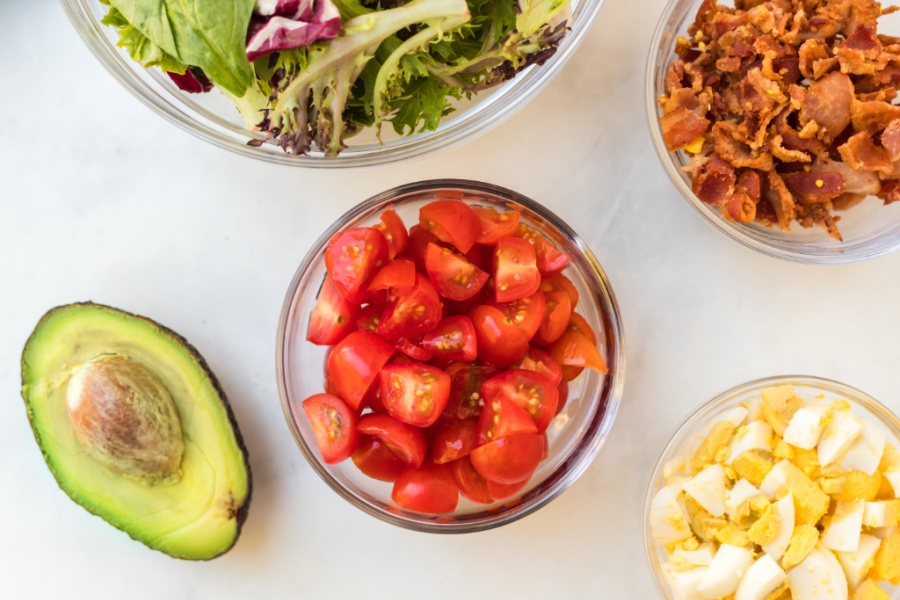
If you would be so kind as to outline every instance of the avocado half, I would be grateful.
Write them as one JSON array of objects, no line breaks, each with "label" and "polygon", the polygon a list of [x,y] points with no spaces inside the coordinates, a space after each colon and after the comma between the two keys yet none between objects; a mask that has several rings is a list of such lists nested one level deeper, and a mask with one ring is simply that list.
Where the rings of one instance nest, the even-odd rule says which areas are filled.
[{"label": "avocado half", "polygon": [[[57,307],[45,314],[26,343],[22,358],[22,392],[32,429],[46,461],[61,488],[78,504],[151,548],[181,559],[208,560],[227,552],[237,540],[249,506],[251,494],[251,479],[246,448],[224,392],[203,358],[183,337],[151,320],[113,308],[88,302]],[[178,480],[152,484],[126,476],[95,459],[76,435],[67,404],[67,386],[79,366],[108,355],[124,357],[145,367],[164,385],[176,407],[184,443]]]}]

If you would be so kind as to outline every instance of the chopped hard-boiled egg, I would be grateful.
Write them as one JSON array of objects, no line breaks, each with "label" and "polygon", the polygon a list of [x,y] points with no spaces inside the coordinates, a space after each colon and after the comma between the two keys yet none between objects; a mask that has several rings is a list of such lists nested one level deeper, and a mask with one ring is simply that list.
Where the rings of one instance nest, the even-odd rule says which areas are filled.
[{"label": "chopped hard-boiled egg", "polygon": [[887,472],[883,474],[883,477],[888,480],[891,486],[892,486],[893,492],[896,498],[900,498],[900,470],[896,470],[898,471]]},{"label": "chopped hard-boiled egg", "polygon": [[866,502],[864,506],[864,512],[862,520],[862,524],[868,527],[873,528],[896,527],[900,522],[900,500]]},{"label": "chopped hard-boiled egg", "polygon": [[726,514],[732,517],[736,516],[742,505],[754,497],[761,496],[762,492],[745,479],[741,479],[734,484],[734,487],[726,492],[725,505]]},{"label": "chopped hard-boiled egg", "polygon": [[772,441],[773,431],[771,425],[762,420],[757,420],[749,423],[745,426],[740,427],[735,433],[730,446],[727,464],[732,464],[737,457],[749,450],[762,450],[768,452],[772,452]]},{"label": "chopped hard-boiled egg", "polygon": [[698,589],[707,571],[707,567],[698,567],[687,570],[678,570],[671,564],[667,564],[665,568],[665,576],[676,598],[685,600],[694,599],[699,599]]},{"label": "chopped hard-boiled egg", "polygon": [[667,487],[662,487],[652,501],[650,518],[652,535],[660,544],[668,544],[685,540],[692,536],[687,517],[675,494]]},{"label": "chopped hard-boiled egg", "polygon": [[819,405],[800,408],[793,414],[782,436],[785,442],[801,449],[808,450],[816,447],[825,428],[825,420],[830,407]]},{"label": "chopped hard-boiled egg", "polygon": [[749,410],[743,406],[737,406],[725,412],[718,420],[720,422],[724,421],[732,424],[736,428],[741,426],[744,422],[749,414]]},{"label": "chopped hard-boiled egg", "polygon": [[805,560],[788,572],[791,592],[793,600],[846,600],[849,596],[849,589],[847,579],[839,562],[832,552],[826,548],[819,546],[811,551]]},{"label": "chopped hard-boiled egg", "polygon": [[736,591],[734,600],[764,600],[784,582],[787,576],[783,569],[767,554],[763,554],[747,571]]},{"label": "chopped hard-boiled egg", "polygon": [[744,548],[723,544],[719,548],[712,562],[709,566],[697,591],[704,598],[711,600],[728,596],[734,593],[745,574],[753,563],[754,559],[753,553]]},{"label": "chopped hard-boiled egg", "polygon": [[861,584],[854,594],[853,599],[851,600],[891,600],[890,596],[872,580],[868,579]]},{"label": "chopped hard-boiled egg", "polygon": [[876,553],[881,544],[881,540],[874,536],[863,534],[860,537],[858,548],[855,552],[837,552],[835,553],[843,569],[851,590],[856,590],[865,578],[873,566]]},{"label": "chopped hard-boiled egg", "polygon": [[822,434],[817,446],[819,463],[822,467],[826,467],[840,460],[853,444],[862,432],[862,421],[848,410],[838,410],[832,415],[829,423]]},{"label": "chopped hard-boiled egg", "polygon": [[714,516],[719,517],[725,514],[725,500],[728,477],[723,467],[718,463],[703,470],[684,486],[684,491],[689,495],[704,509]]},{"label": "chopped hard-boiled egg", "polygon": [[863,522],[864,511],[867,504],[863,499],[851,502],[839,502],[834,513],[821,538],[821,542],[823,546],[835,551],[850,552],[856,552],[859,545]]},{"label": "chopped hard-boiled egg", "polygon": [[847,471],[853,470],[862,472],[871,476],[877,471],[885,450],[886,434],[877,424],[865,420],[862,424],[862,430],[860,435],[847,451],[841,461],[840,466],[842,470]]},{"label": "chopped hard-boiled egg", "polygon": [[[770,507],[777,516],[777,529],[774,536],[768,542],[761,544],[762,549],[776,561],[781,559],[788,547],[791,539],[795,524],[795,512],[793,496],[788,494],[782,498]],[[762,518],[757,523],[762,522]]]},{"label": "chopped hard-boiled egg", "polygon": [[672,555],[672,563],[681,570],[685,570],[691,568],[699,566],[709,566],[716,554],[716,546],[712,543],[705,543],[693,549],[687,549],[684,547],[676,547]]}]

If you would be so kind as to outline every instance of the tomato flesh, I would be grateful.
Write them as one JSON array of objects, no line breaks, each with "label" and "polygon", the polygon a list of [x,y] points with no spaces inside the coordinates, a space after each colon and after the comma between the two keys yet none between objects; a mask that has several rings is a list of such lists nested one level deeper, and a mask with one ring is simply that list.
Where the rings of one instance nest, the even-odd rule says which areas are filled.
[{"label": "tomato flesh", "polygon": [[475,329],[478,358],[487,363],[500,368],[506,367],[520,360],[527,353],[529,345],[528,340],[513,320],[504,314],[496,307],[481,305],[472,310],[469,315]]},{"label": "tomato flesh", "polygon": [[542,435],[529,433],[506,437],[481,446],[472,451],[469,456],[476,471],[483,477],[488,480],[504,484],[512,484],[524,481],[531,477],[540,462],[544,449],[544,439]]},{"label": "tomato flesh", "polygon": [[442,426],[436,430],[431,442],[433,463],[440,464],[451,462],[468,455],[478,445],[478,422],[473,418],[460,421],[455,421]]},{"label": "tomato flesh", "polygon": [[597,345],[597,339],[596,335],[585,318],[581,315],[579,313],[573,312],[570,317],[570,321],[567,328],[569,330],[575,331],[583,335],[590,340],[592,344]]},{"label": "tomato flesh", "polygon": [[403,252],[407,246],[408,238],[408,233],[402,220],[394,210],[388,209],[381,215],[379,224],[375,226],[384,236],[388,245],[388,258],[392,260]]},{"label": "tomato flesh", "polygon": [[388,260],[388,244],[380,231],[370,228],[354,228],[338,232],[330,241],[325,252],[325,260],[326,268],[335,284],[349,301],[359,304],[365,301],[368,282]]},{"label": "tomato flesh", "polygon": [[408,468],[407,464],[393,453],[382,440],[376,437],[362,434],[356,449],[351,456],[354,463],[361,472],[370,477],[381,481],[392,482],[396,480],[402,472]]},{"label": "tomato flesh", "polygon": [[543,292],[538,291],[530,296],[509,302],[499,303],[492,300],[489,305],[494,306],[514,321],[527,339],[531,340],[535,335],[540,327],[545,315],[545,296]]},{"label": "tomato flesh", "polygon": [[374,333],[381,319],[381,316],[384,310],[383,306],[372,304],[362,307],[356,320],[356,326],[357,330],[362,330]]},{"label": "tomato flesh", "polygon": [[419,222],[422,228],[431,233],[443,242],[451,243],[464,254],[468,252],[474,244],[480,231],[480,223],[478,218],[471,208],[464,201],[452,199],[442,199],[429,203],[421,208]]},{"label": "tomato flesh", "polygon": [[375,383],[378,374],[394,353],[394,347],[379,336],[367,331],[357,331],[349,334],[332,349],[328,356],[326,366],[326,375],[331,381],[341,397],[356,411],[360,409],[364,399],[371,386]]},{"label": "tomato flesh", "polygon": [[559,339],[568,327],[572,313],[571,299],[568,293],[562,290],[556,290],[546,294],[545,316],[534,338],[534,342],[540,345],[548,345]]},{"label": "tomato flesh", "polygon": [[375,276],[368,285],[368,292],[372,292],[394,288],[410,288],[414,286],[416,274],[415,265],[413,261],[409,259],[396,259],[386,264]]},{"label": "tomato flesh", "polygon": [[533,228],[523,224],[519,224],[516,235],[527,241],[534,247],[537,267],[542,274],[550,274],[558,272],[565,268],[569,261],[569,257],[565,254],[557,250],[555,246],[542,234]]},{"label": "tomato flesh", "polygon": [[538,433],[544,433],[555,415],[558,403],[558,386],[542,376],[532,371],[524,370],[511,370],[500,374],[489,380],[481,387],[486,406],[500,399],[505,399],[514,403],[524,410],[533,420]]},{"label": "tomato flesh", "polygon": [[462,256],[449,249],[439,246],[434,243],[428,243],[425,254],[425,262],[426,270],[438,293],[447,299],[459,301],[466,300],[477,294],[488,280],[489,275]]},{"label": "tomato flesh", "polygon": [[355,450],[359,440],[356,414],[344,401],[335,396],[325,393],[313,395],[302,402],[303,409],[311,425],[315,439],[323,460],[327,464],[335,464],[346,460]]},{"label": "tomato flesh", "polygon": [[497,501],[506,500],[516,495],[524,489],[528,482],[528,480],[524,480],[520,482],[509,484],[498,483],[498,482],[487,480],[487,485],[488,491],[494,500]]},{"label": "tomato flesh", "polygon": [[506,237],[497,241],[494,256],[494,281],[495,301],[500,302],[508,302],[524,298],[533,294],[539,289],[541,282],[540,273],[537,268],[534,248],[526,241],[520,238],[512,237]]},{"label": "tomato flesh", "polygon": [[326,275],[315,306],[311,313],[307,336],[307,340],[314,344],[321,345],[333,345],[342,339],[354,329],[359,311],[359,306],[348,301],[333,282],[330,276]]},{"label": "tomato flesh", "polygon": [[399,421],[386,414],[367,414],[360,419],[357,428],[360,433],[378,438],[389,450],[407,466],[417,468],[423,464],[427,451],[427,447],[424,435],[420,429]]},{"label": "tomato flesh", "polygon": [[399,506],[412,511],[431,514],[441,514],[453,512],[457,507],[459,489],[452,472],[447,465],[439,465],[431,463],[426,463],[417,469],[409,469],[400,474],[394,484],[392,492],[392,499]]},{"label": "tomato flesh", "polygon": [[508,399],[499,396],[492,399],[487,399],[485,405],[478,422],[478,444],[481,445],[507,437],[520,434],[537,433],[538,429],[534,420],[525,409]]},{"label": "tomato flesh", "polygon": [[579,298],[579,294],[577,289],[570,279],[559,273],[543,278],[540,285],[540,289],[546,294],[556,290],[561,290],[565,291],[569,294],[573,310],[577,306]]},{"label": "tomato flesh", "polygon": [[466,316],[456,316],[443,319],[436,328],[425,335],[420,342],[422,347],[434,355],[451,361],[470,362],[474,361],[477,356],[477,344],[475,330],[471,320]]},{"label": "tomato flesh", "polygon": [[494,500],[489,490],[489,483],[473,467],[471,461],[468,457],[464,457],[449,463],[449,465],[458,486],[461,495],[471,501],[481,504],[491,504]]},{"label": "tomato flesh", "polygon": [[602,374],[608,373],[608,369],[606,363],[597,347],[585,336],[573,330],[568,330],[546,350],[563,367],[569,366],[590,368]]},{"label": "tomato flesh", "polygon": [[473,210],[479,221],[479,231],[476,241],[478,244],[489,245],[495,244],[500,238],[514,236],[519,225],[521,214],[516,211],[505,211],[501,212],[493,208],[487,207],[473,207]]},{"label": "tomato flesh", "polygon": [[390,415],[402,422],[419,427],[428,427],[437,421],[447,405],[450,392],[450,376],[436,367],[415,363],[393,364],[382,369],[380,373],[380,383],[382,400]]},{"label": "tomato flesh", "polygon": [[482,411],[483,405],[481,390],[482,384],[500,372],[491,366],[460,363],[454,363],[445,370],[451,376],[451,391],[449,401],[442,417],[447,420],[463,420],[478,417]]},{"label": "tomato flesh", "polygon": [[439,297],[434,287],[426,277],[416,274],[415,284],[412,288],[399,290],[391,290],[391,294],[375,333],[389,339],[396,340],[400,338],[417,339],[435,327],[441,321],[442,311]]},{"label": "tomato flesh", "polygon": [[396,349],[414,360],[422,362],[426,362],[432,359],[433,353],[429,350],[419,346],[405,338],[400,338],[395,344]]},{"label": "tomato flesh", "polygon": [[561,366],[545,351],[535,346],[531,346],[528,352],[523,359],[511,366],[514,368],[532,371],[544,377],[554,385],[559,385],[563,380],[563,372]]}]

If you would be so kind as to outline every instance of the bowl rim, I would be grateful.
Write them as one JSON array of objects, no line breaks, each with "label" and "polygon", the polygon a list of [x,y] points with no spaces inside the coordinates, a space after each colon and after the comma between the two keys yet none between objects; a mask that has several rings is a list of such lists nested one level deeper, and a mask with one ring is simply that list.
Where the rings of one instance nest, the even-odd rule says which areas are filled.
[{"label": "bowl rim", "polygon": [[900,235],[891,243],[855,251],[831,254],[818,253],[811,249],[807,250],[801,244],[795,249],[780,248],[757,239],[745,231],[747,226],[729,223],[716,211],[701,201],[685,181],[673,158],[674,152],[670,152],[665,145],[659,124],[659,109],[656,96],[655,75],[657,60],[661,55],[662,40],[666,33],[667,25],[680,0],[667,0],[666,5],[658,21],[651,39],[644,72],[644,98],[646,119],[655,151],[669,179],[687,202],[706,223],[721,233],[744,246],[767,256],[802,264],[846,264],[876,258],[900,249]]},{"label": "bowl rim", "polygon": [[661,477],[667,461],[672,453],[698,426],[705,425],[716,410],[726,408],[723,403],[734,396],[764,389],[772,386],[788,384],[831,392],[861,406],[874,415],[900,439],[900,418],[877,399],[857,388],[836,380],[812,375],[787,375],[762,377],[737,385],[718,393],[693,410],[680,422],[666,442],[652,470],[646,485],[642,507],[642,525],[644,541],[645,557],[657,590],[664,600],[675,600],[668,585],[663,578],[661,566],[656,558],[658,545],[651,532],[649,518],[652,501],[659,487],[657,484]]},{"label": "bowl rim", "polygon": [[[286,293],[279,319],[276,341],[276,373],[280,403],[290,432],[305,459],[321,479],[340,496],[358,509],[385,522],[416,531],[432,533],[467,533],[492,529],[515,521],[534,512],[556,498],[581,476],[594,461],[612,430],[620,407],[624,388],[625,366],[625,344],[623,326],[615,294],[598,260],[578,235],[549,209],[525,196],[503,187],[478,181],[458,179],[432,179],[397,186],[373,196],[355,206],[339,218],[314,242],[296,270]],[[443,520],[416,520],[400,512],[388,512],[362,499],[339,483],[328,471],[313,450],[307,446],[293,419],[287,387],[287,359],[285,349],[289,340],[287,329],[297,290],[318,254],[336,232],[346,227],[348,223],[382,208],[409,194],[449,189],[488,194],[519,205],[535,213],[575,244],[581,252],[600,291],[597,301],[601,312],[609,322],[607,333],[608,363],[613,367],[597,391],[595,402],[606,402],[606,408],[592,432],[593,438],[583,438],[584,445],[573,448],[573,456],[544,480],[552,484],[534,498],[503,506],[502,510],[482,518],[458,522]]]},{"label": "bowl rim", "polygon": [[489,131],[513,115],[545,88],[574,53],[590,29],[605,0],[581,0],[572,12],[567,33],[553,55],[545,63],[532,67],[486,97],[485,101],[441,125],[438,130],[418,133],[398,139],[394,144],[360,152],[346,151],[337,157],[303,156],[261,151],[246,144],[251,132],[227,134],[230,129],[216,124],[191,108],[191,115],[178,109],[136,74],[137,63],[132,64],[122,56],[104,34],[100,24],[91,14],[87,4],[98,0],[60,0],[68,19],[99,62],[124,88],[152,111],[183,130],[217,147],[264,162],[295,167],[337,169],[367,168],[388,164],[394,165],[434,155],[452,149]]}]

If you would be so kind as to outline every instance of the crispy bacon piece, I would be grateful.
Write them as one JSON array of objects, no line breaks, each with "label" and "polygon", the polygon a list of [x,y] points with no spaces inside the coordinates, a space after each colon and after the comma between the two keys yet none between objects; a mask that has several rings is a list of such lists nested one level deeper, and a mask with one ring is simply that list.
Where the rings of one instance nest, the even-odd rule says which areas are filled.
[{"label": "crispy bacon piece", "polygon": [[891,162],[897,162],[900,158],[900,119],[890,122],[881,135],[881,143],[887,154],[888,158]]},{"label": "crispy bacon piece", "polygon": [[800,124],[805,125],[812,120],[818,123],[831,140],[842,132],[851,121],[851,106],[854,96],[853,84],[849,77],[843,73],[833,72],[810,85],[806,95],[805,102],[800,111]]},{"label": "crispy bacon piece", "polygon": [[764,195],[766,199],[774,210],[777,221],[777,225],[780,229],[790,231],[790,225],[796,215],[796,207],[793,197],[781,177],[774,171],[769,171],[767,181],[768,185],[765,190]]},{"label": "crispy bacon piece", "polygon": [[813,172],[798,171],[800,172],[786,173],[781,175],[783,182],[794,197],[805,203],[824,203],[838,197],[846,191],[846,184],[840,174],[833,172],[811,173]]},{"label": "crispy bacon piece", "polygon": [[678,150],[689,144],[706,131],[709,125],[710,121],[683,107],[679,107],[662,118],[663,136],[667,146],[670,151]]},{"label": "crispy bacon piece", "polygon": [[732,192],[736,181],[735,170],[731,165],[716,154],[712,154],[706,163],[694,170],[692,181],[693,190],[700,200],[708,204],[721,205]]},{"label": "crispy bacon piece", "polygon": [[893,163],[889,158],[886,150],[875,145],[870,136],[862,132],[850,137],[847,142],[838,148],[839,153],[846,164],[855,170],[878,172],[884,175],[890,174],[893,169]]},{"label": "crispy bacon piece", "polygon": [[880,192],[877,194],[879,198],[883,200],[885,204],[890,204],[897,201],[900,201],[900,181],[890,181],[884,183]]},{"label": "crispy bacon piece", "polygon": [[864,132],[872,135],[884,129],[893,121],[900,118],[900,106],[896,106],[882,102],[854,102],[851,109],[851,116],[853,127],[857,132]]},{"label": "crispy bacon piece", "polygon": [[836,161],[826,158],[818,158],[809,171],[813,173],[824,173],[835,172],[841,175],[846,185],[845,193],[852,194],[875,195],[881,190],[881,183],[877,174],[873,172],[860,171],[853,168],[841,161]]}]

